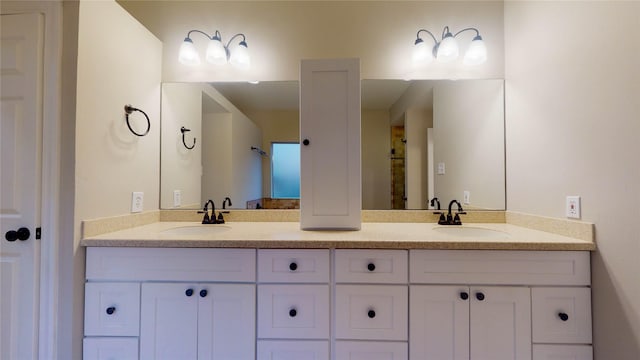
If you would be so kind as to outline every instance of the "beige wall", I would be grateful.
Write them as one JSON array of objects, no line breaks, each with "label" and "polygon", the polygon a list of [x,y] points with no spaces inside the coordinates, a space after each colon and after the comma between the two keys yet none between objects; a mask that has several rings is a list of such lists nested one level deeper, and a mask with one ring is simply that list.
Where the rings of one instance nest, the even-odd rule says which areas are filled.
[{"label": "beige wall", "polygon": [[428,190],[428,155],[427,151],[428,143],[428,128],[433,127],[433,114],[430,109],[410,108],[406,110],[404,122],[406,143],[405,152],[405,195],[407,199],[405,203],[407,209],[424,209],[428,208],[429,197]]},{"label": "beige wall", "polygon": [[380,110],[369,110],[363,109],[361,115],[362,130],[361,128],[362,154],[361,164],[362,168],[362,209],[391,209],[391,164],[390,160],[391,142],[391,131],[388,111]]},{"label": "beige wall", "polygon": [[508,210],[564,218],[565,195],[578,195],[582,196],[582,219],[595,223],[598,250],[592,256],[593,331],[595,359],[636,360],[640,358],[640,209],[640,120],[640,31],[640,2],[506,2],[505,7],[507,183]]},{"label": "beige wall", "polygon": [[[173,194],[175,189],[181,191],[182,200],[180,207],[187,207],[201,204],[202,157],[205,134],[202,128],[203,121],[202,106],[202,88],[201,84],[179,83],[163,83],[162,88],[162,107],[161,114],[162,118],[161,137],[162,154],[161,159],[161,185],[160,207],[164,209],[174,208]],[[190,150],[184,146],[182,134],[180,130],[184,126],[192,131],[185,133],[185,141],[188,146],[192,146],[194,137],[197,144]]]},{"label": "beige wall", "polygon": [[[202,132],[203,157],[202,168],[202,197],[197,200],[201,207],[206,199],[212,199],[220,208],[225,197],[231,196],[233,187],[233,181],[232,176],[233,172],[232,153],[230,150],[232,147],[232,126],[233,118],[231,113],[209,113],[203,115]],[[238,203],[236,207],[242,205]]]},{"label": "beige wall", "polygon": [[[503,78],[503,1],[234,1],[119,1],[164,42],[163,65],[163,81],[294,80],[299,78],[299,60],[307,58],[332,58],[359,57],[361,61],[361,79],[382,78],[402,79],[407,78]],[[489,61],[482,66],[471,68],[450,64],[435,64],[427,68],[412,68],[411,53],[417,30],[425,27],[438,36],[446,24],[454,31],[471,26],[479,28],[489,50]],[[208,32],[221,31],[224,42],[237,32],[245,33],[252,58],[251,70],[240,71],[228,66],[216,67],[205,63],[195,68],[183,66],[177,60],[179,46],[190,29],[198,29]],[[204,55],[205,36],[194,34],[193,40]],[[471,41],[473,32],[463,34]]]},{"label": "beige wall", "polygon": [[504,93],[502,80],[475,80],[453,82],[440,82],[434,87],[433,122],[434,154],[434,167],[439,163],[445,163],[445,175],[439,175],[435,171],[435,195],[444,205],[455,198],[462,204],[464,191],[470,191],[470,203],[464,208],[505,209],[505,200]]}]

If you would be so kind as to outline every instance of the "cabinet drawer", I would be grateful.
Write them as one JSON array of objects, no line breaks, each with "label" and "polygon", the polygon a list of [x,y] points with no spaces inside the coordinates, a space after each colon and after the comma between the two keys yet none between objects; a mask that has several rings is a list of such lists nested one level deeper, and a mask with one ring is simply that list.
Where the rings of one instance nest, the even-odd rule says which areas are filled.
[{"label": "cabinet drawer", "polygon": [[560,359],[573,360],[593,360],[593,353],[591,345],[533,345],[533,360],[556,360]]},{"label": "cabinet drawer", "polygon": [[329,250],[258,250],[258,282],[294,282],[317,283],[329,283]]},{"label": "cabinet drawer", "polygon": [[530,285],[590,285],[590,267],[589,252],[585,251],[485,251],[463,250],[410,250],[410,282],[425,284],[461,284]]},{"label": "cabinet drawer", "polygon": [[335,347],[336,360],[404,360],[408,359],[408,354],[407,343],[399,342],[363,342],[337,341]]},{"label": "cabinet drawer", "polygon": [[140,304],[140,285],[137,283],[90,283],[85,283],[85,308],[84,331],[85,336],[138,336],[139,332]]},{"label": "cabinet drawer", "polygon": [[336,338],[341,339],[407,341],[408,316],[408,286],[388,285],[336,285],[336,294],[335,317],[336,321]]},{"label": "cabinet drawer", "polygon": [[138,338],[124,338],[110,337],[98,338],[83,338],[83,360],[110,360],[114,359],[123,360],[138,360]]},{"label": "cabinet drawer", "polygon": [[258,285],[258,338],[317,339],[329,339],[329,285]]},{"label": "cabinet drawer", "polygon": [[257,357],[258,360],[329,360],[329,345],[328,341],[309,341],[291,340],[287,341],[259,340],[257,346],[258,350]]},{"label": "cabinet drawer", "polygon": [[403,250],[335,250],[335,262],[336,270],[335,275],[337,283],[406,283],[408,278],[407,251]]},{"label": "cabinet drawer", "polygon": [[589,288],[532,288],[532,334],[534,343],[567,343],[588,344],[592,342],[591,304],[591,294]]},{"label": "cabinet drawer", "polygon": [[86,270],[86,278],[90,280],[122,280],[127,281],[146,280],[169,281],[209,282],[217,281],[232,282],[254,282],[256,265],[255,258],[255,249],[172,248],[131,248],[103,247],[88,247],[87,251]]}]

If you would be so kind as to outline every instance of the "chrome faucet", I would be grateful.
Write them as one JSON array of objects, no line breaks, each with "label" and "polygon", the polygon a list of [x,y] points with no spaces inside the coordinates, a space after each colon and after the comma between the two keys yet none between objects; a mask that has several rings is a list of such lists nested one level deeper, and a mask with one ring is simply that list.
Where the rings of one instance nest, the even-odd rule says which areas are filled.
[{"label": "chrome faucet", "polygon": [[[439,225],[462,225],[462,223],[459,214],[466,214],[461,205],[458,201],[454,199],[449,203],[448,208],[448,212],[445,219],[444,215],[442,213],[438,222]],[[452,214],[452,207],[455,202],[458,208],[454,217]]]}]

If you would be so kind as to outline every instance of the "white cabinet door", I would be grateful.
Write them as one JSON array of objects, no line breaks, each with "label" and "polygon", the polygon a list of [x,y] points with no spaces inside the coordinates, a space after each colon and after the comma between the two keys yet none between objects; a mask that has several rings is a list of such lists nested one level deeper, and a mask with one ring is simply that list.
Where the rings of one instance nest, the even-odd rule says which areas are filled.
[{"label": "white cabinet door", "polygon": [[198,360],[238,360],[253,359],[255,352],[255,285],[243,284],[207,284],[198,286]]},{"label": "white cabinet door", "polygon": [[410,325],[409,331],[410,359],[469,360],[469,289],[465,286],[411,286],[409,303]]},{"label": "white cabinet door", "polygon": [[530,289],[525,287],[472,287],[470,295],[470,358],[474,360],[531,360],[531,306]]},{"label": "white cabinet door", "polygon": [[334,228],[332,229],[361,229],[361,167],[360,150],[361,136],[360,131],[361,115],[360,92],[360,68],[359,59],[325,59],[323,60],[302,60],[300,70],[300,126],[301,152],[301,185],[300,189],[301,229]]},{"label": "white cabinet door", "polygon": [[533,360],[593,360],[593,355],[592,346],[588,345],[533,345]]},{"label": "white cabinet door", "polygon": [[90,337],[83,340],[83,360],[138,360],[138,339],[131,337]]},{"label": "white cabinet door", "polygon": [[197,335],[199,290],[195,284],[173,283],[143,283],[141,293],[140,353],[140,358],[146,360],[197,360],[197,353],[198,339]]},{"label": "white cabinet door", "polygon": [[360,342],[350,341],[337,341],[335,347],[335,360],[405,360],[408,358],[407,351],[407,342],[382,342],[364,341]]},{"label": "white cabinet door", "polygon": [[311,341],[289,340],[259,340],[258,345],[257,360],[329,360],[329,341]]}]

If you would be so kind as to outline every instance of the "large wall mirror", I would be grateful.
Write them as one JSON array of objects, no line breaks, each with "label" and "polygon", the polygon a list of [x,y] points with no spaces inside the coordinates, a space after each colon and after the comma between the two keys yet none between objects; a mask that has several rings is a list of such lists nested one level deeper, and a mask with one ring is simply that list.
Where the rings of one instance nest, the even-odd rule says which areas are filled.
[{"label": "large wall mirror", "polygon": [[[362,80],[362,171],[363,209],[430,209],[430,199],[437,197],[444,208],[453,198],[463,202],[466,198],[465,210],[505,210],[505,195],[504,81],[497,80]],[[298,84],[295,80],[254,84],[238,82],[224,83],[164,83],[162,87],[161,154],[161,209],[199,209],[207,199],[213,199],[218,206],[229,196],[232,200],[232,208],[295,208],[298,203],[295,199],[272,199],[272,143],[299,143]]]}]

